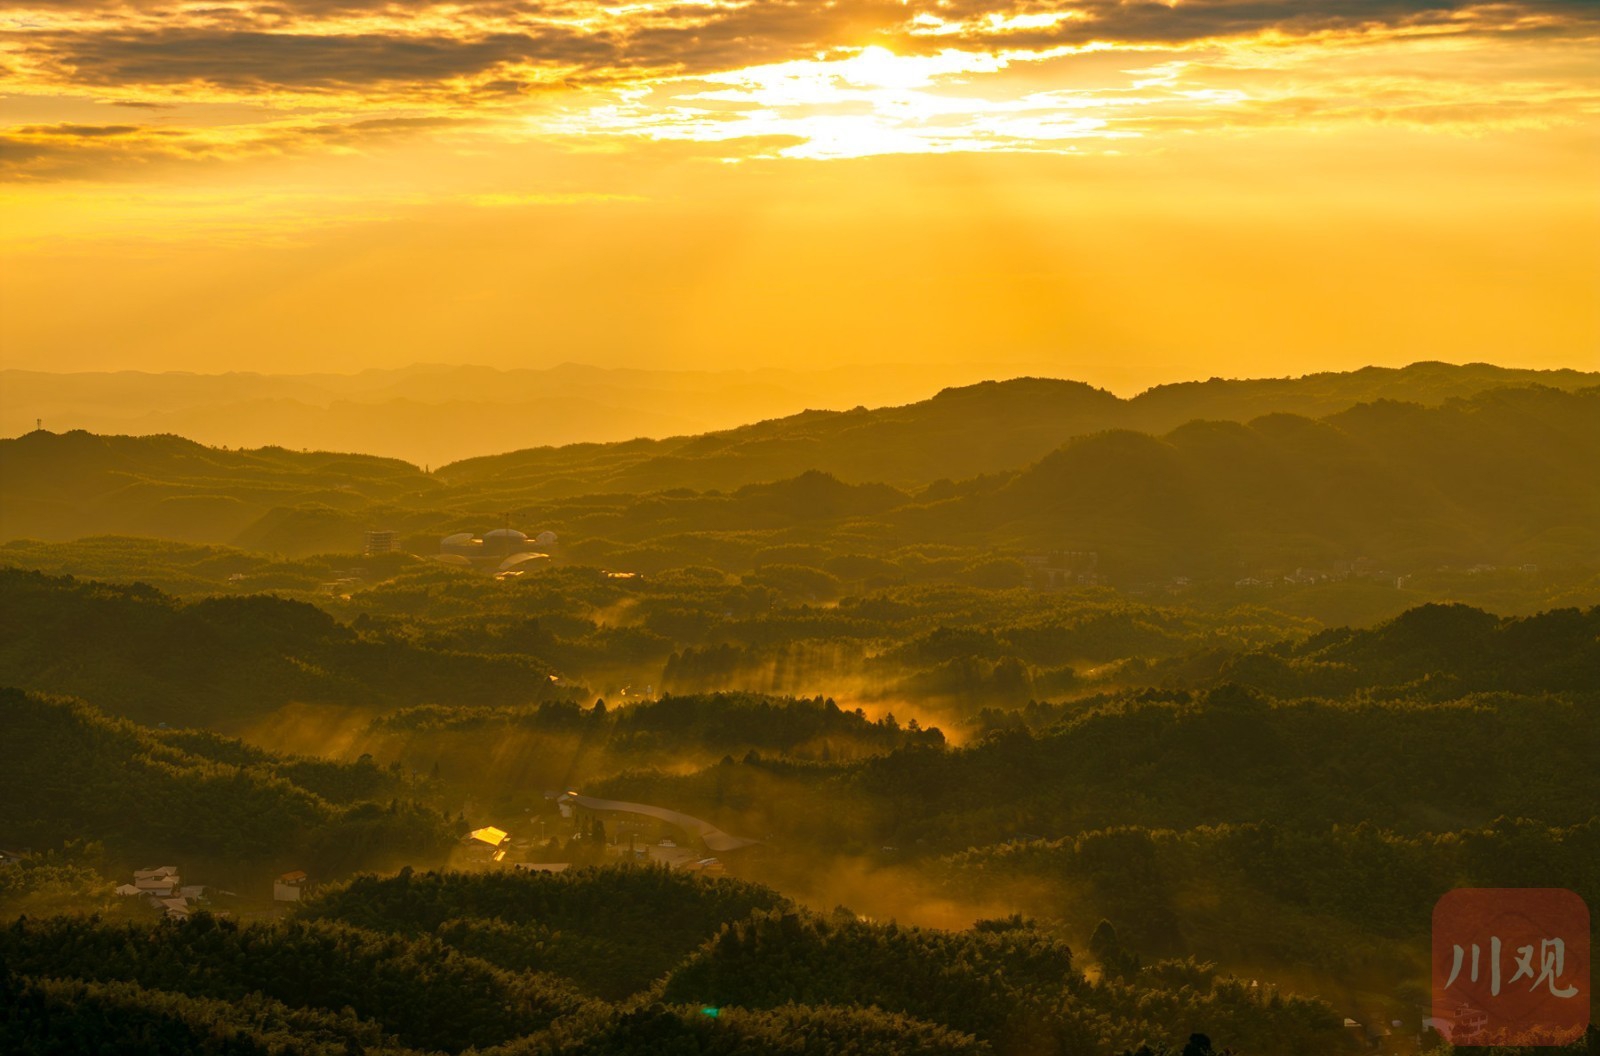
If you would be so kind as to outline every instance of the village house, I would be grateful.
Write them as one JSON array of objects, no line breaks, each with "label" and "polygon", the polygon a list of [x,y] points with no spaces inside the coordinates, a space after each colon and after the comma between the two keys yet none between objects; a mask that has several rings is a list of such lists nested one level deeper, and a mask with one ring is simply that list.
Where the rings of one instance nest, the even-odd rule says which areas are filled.
[{"label": "village house", "polygon": [[510,845],[509,835],[506,831],[493,826],[488,826],[472,831],[463,841],[474,860],[500,862],[504,860]]},{"label": "village house", "polygon": [[162,910],[171,919],[185,919],[204,899],[205,885],[182,885],[177,866],[166,865],[137,870],[133,874],[133,881],[115,887],[115,893],[124,897],[144,897],[153,906]]},{"label": "village house", "polygon": [[295,870],[280,875],[273,882],[273,900],[279,902],[298,902],[302,900],[303,895],[309,893],[308,875],[303,871]]}]

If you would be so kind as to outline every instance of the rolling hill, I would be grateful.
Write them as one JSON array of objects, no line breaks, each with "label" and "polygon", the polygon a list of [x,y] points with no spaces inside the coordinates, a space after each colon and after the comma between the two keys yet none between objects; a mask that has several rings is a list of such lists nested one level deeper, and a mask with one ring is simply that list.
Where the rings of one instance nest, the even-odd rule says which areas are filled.
[{"label": "rolling hill", "polygon": [[[364,529],[394,529],[411,553],[434,554],[440,535],[510,522],[559,534],[557,560],[649,572],[697,564],[744,572],[781,547],[798,555],[765,563],[816,564],[839,553],[879,557],[927,547],[953,547],[967,559],[1080,550],[1097,554],[1099,574],[1117,583],[1172,576],[1225,578],[1362,560],[1399,575],[1443,565],[1579,565],[1600,560],[1600,387],[1569,390],[1540,385],[1484,390],[1434,406],[1383,398],[1313,418],[1279,409],[1248,421],[1188,419],[1160,434],[1117,425],[1138,406],[1075,383],[1026,379],[951,390],[908,408],[808,414],[700,437],[519,452],[445,467],[431,474],[396,460],[283,450],[227,451],[172,437],[131,438],[38,432],[0,443],[0,538],[69,539],[108,534],[147,536],[291,555],[358,550]],[[1338,404],[1363,387],[1433,394],[1506,372],[1425,364],[1388,374],[1331,376],[1286,402]],[[1218,382],[1219,390],[1234,407],[1254,406],[1249,383]]]},{"label": "rolling hill", "polygon": [[391,707],[470,699],[485,703],[523,703],[549,697],[548,668],[528,657],[476,655],[422,648],[400,638],[362,635],[310,604],[264,595],[207,598],[184,605],[144,585],[114,586],[0,568],[0,590],[8,600],[0,612],[0,683],[37,691],[80,696],[111,713],[143,721],[235,729],[291,701]]},{"label": "rolling hill", "polygon": [[1127,401],[1077,381],[1024,378],[946,389],[927,401],[875,410],[816,411],[699,436],[525,450],[453,463],[438,470],[441,479],[521,501],[587,492],[632,492],[670,488],[723,489],[821,470],[849,483],[880,482],[906,487],[1014,469],[1032,463],[1076,436],[1116,428],[1161,434],[1196,419],[1244,422],[1273,412],[1320,418],[1380,398],[1432,406],[1492,388],[1540,385],[1568,390],[1600,385],[1600,373],[1510,370],[1483,364],[1420,363],[1399,369],[1370,367],[1356,372],[1317,374],[1294,379],[1214,380],[1157,387]]}]

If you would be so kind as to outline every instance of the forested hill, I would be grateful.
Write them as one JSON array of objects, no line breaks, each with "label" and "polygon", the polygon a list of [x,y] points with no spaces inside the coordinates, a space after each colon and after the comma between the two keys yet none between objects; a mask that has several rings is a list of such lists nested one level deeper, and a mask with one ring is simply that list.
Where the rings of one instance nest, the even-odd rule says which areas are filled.
[{"label": "forested hill", "polygon": [[1075,436],[1115,428],[1161,434],[1195,419],[1244,421],[1275,412],[1320,418],[1368,401],[1384,399],[1434,405],[1496,387],[1539,385],[1570,390],[1600,385],[1600,372],[1510,370],[1483,364],[1418,363],[1402,369],[1376,368],[1287,379],[1215,380],[1156,387],[1128,401],[1076,381],[1028,378],[947,389],[928,400],[900,407],[811,412],[705,435],[615,444],[541,448],[461,461],[440,469],[438,476],[452,483],[529,496],[553,496],[600,491],[636,491],[678,487],[722,489],[820,470],[847,482],[884,482],[907,487],[1013,469],[1029,464]]},{"label": "forested hill", "polygon": [[1600,554],[1600,389],[1571,394],[1549,389],[1493,390],[1436,408],[1390,402],[1366,403],[1319,421],[1275,414],[1244,424],[1193,421],[1160,438],[1119,430],[1076,439],[1015,477],[916,510],[916,521],[950,539],[984,538],[1040,547],[1053,538],[1062,549],[1098,551],[1116,573],[1214,575],[1254,568],[1318,566],[1352,553],[1368,556],[1399,572],[1459,562],[1578,563],[1600,558]]},{"label": "forested hill", "polygon": [[0,819],[0,839],[6,847],[56,847],[65,842],[101,842],[111,863],[130,870],[155,858],[178,858],[217,880],[243,884],[291,868],[313,869],[325,877],[363,868],[391,868],[408,861],[442,862],[459,834],[440,812],[408,800],[411,788],[397,770],[380,769],[367,760],[355,763],[279,757],[234,740],[199,731],[157,731],[114,718],[80,702],[0,688],[0,799],[7,807]]},{"label": "forested hill", "polygon": [[271,447],[248,451],[211,448],[176,436],[101,436],[75,431],[62,434],[35,432],[0,442],[0,533],[5,537],[69,538],[105,532],[200,542],[234,541],[252,533],[259,537],[290,510],[300,510],[302,539],[315,539],[315,524],[333,523],[340,539],[349,536],[347,521],[405,498],[415,506],[424,493],[438,490],[438,483],[410,463],[361,455],[295,452]]},{"label": "forested hill", "polygon": [[1370,698],[1450,699],[1463,694],[1497,692],[1594,694],[1600,665],[1600,608],[1554,610],[1521,619],[1505,619],[1469,606],[1431,604],[1414,609],[1372,629],[1333,628],[1298,642],[1286,642],[1233,658],[1222,670],[1223,677],[1283,696],[1333,696],[1359,692]]},{"label": "forested hill", "polygon": [[1339,1016],[1325,1004],[1216,975],[1214,966],[1175,960],[1109,985],[1089,984],[1067,943],[1021,918],[986,921],[967,931],[945,931],[863,920],[842,908],[827,916],[799,908],[759,884],[701,879],[651,868],[609,868],[550,875],[402,873],[330,891],[288,922],[242,923],[201,914],[186,922],[153,926],[68,917],[19,921],[0,934],[0,1045],[10,1054],[81,1052],[368,1054],[482,1053],[486,1056],[744,1056],[1049,1056],[1242,1052],[1331,1056],[1351,1050]]},{"label": "forested hill", "polygon": [[183,605],[145,585],[115,586],[0,568],[0,592],[8,602],[0,608],[0,684],[83,697],[108,711],[141,721],[235,729],[291,701],[348,704],[387,708],[457,699],[464,685],[480,703],[523,703],[550,695],[549,668],[526,656],[468,654],[420,647],[400,638],[358,634],[311,604],[264,595],[210,598]]},{"label": "forested hill", "polygon": [[[46,505],[129,487],[134,501],[140,482],[180,482],[199,488],[226,479],[238,496],[304,501],[321,488],[354,494],[314,496],[339,510],[352,502],[393,500],[440,483],[506,490],[526,499],[616,491],[728,488],[822,470],[849,482],[884,482],[903,487],[1021,468],[1078,435],[1114,428],[1161,434],[1192,420],[1247,421],[1272,412],[1321,417],[1378,399],[1433,405],[1493,388],[1537,385],[1571,391],[1600,385],[1600,372],[1510,370],[1483,364],[1420,363],[1400,369],[1381,368],[1280,379],[1214,380],[1158,386],[1127,401],[1079,382],[1029,377],[947,389],[929,399],[902,406],[842,411],[812,411],[706,434],[524,449],[451,463],[430,478],[407,463],[392,459],[266,447],[253,450],[210,448],[171,436],[149,437],[134,445],[122,437],[35,433],[0,443],[6,488]],[[511,430],[504,443],[515,448],[519,437]]]},{"label": "forested hill", "polygon": [[[649,573],[700,564],[739,574],[764,564],[820,565],[838,556],[895,557],[910,549],[958,549],[964,562],[1033,553],[1094,552],[1100,575],[1117,585],[1164,577],[1232,579],[1363,559],[1396,576],[1446,565],[1584,565],[1600,558],[1600,386],[1573,392],[1547,387],[1493,389],[1433,407],[1381,399],[1319,419],[1277,412],[1248,422],[1191,421],[1161,436],[1117,428],[1078,435],[1022,469],[954,480],[973,457],[998,463],[1021,455],[1001,447],[1045,442],[1043,427],[1023,409],[1060,382],[1017,382],[948,393],[919,407],[940,409],[913,429],[884,412],[858,412],[859,430],[797,441],[779,422],[760,426],[792,455],[740,463],[764,481],[722,491],[723,473],[683,454],[631,482],[637,492],[612,491],[633,469],[605,470],[627,447],[594,449],[591,465],[496,471],[453,467],[431,476],[393,461],[282,452],[218,452],[172,438],[111,438],[37,433],[0,444],[0,536],[62,539],[107,534],[143,535],[294,555],[356,551],[367,528],[394,529],[410,552],[434,555],[445,532],[486,529],[503,520],[559,534],[557,560]],[[939,480],[919,489],[855,482],[913,455]],[[1074,398],[1100,407],[1110,398],[1077,385]],[[693,442],[714,452],[726,436],[707,436]],[[548,498],[552,490],[585,491],[576,497]],[[668,486],[692,478],[707,490]],[[806,472],[777,479],[794,465]]]}]

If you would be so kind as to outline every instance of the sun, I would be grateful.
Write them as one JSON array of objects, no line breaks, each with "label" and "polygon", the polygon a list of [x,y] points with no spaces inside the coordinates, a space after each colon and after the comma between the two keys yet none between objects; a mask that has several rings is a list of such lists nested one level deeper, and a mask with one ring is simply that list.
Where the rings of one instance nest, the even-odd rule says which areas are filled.
[{"label": "sun", "polygon": [[841,80],[857,86],[896,90],[905,90],[926,86],[930,79],[930,72],[926,63],[904,59],[888,49],[878,45],[871,45],[861,49],[854,57],[836,63],[836,74]]}]

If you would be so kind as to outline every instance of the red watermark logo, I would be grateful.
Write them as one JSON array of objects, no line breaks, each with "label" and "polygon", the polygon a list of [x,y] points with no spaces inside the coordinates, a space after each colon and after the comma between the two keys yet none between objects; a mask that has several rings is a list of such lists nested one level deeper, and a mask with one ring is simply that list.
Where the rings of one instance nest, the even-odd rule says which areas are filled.
[{"label": "red watermark logo", "polygon": [[1590,919],[1587,906],[1577,894],[1563,889],[1521,889],[1465,888],[1447,892],[1435,905],[1432,921],[1432,1018],[1428,1023],[1456,1045],[1563,1045],[1579,1039],[1589,1024],[1591,1004],[1590,959]]}]

